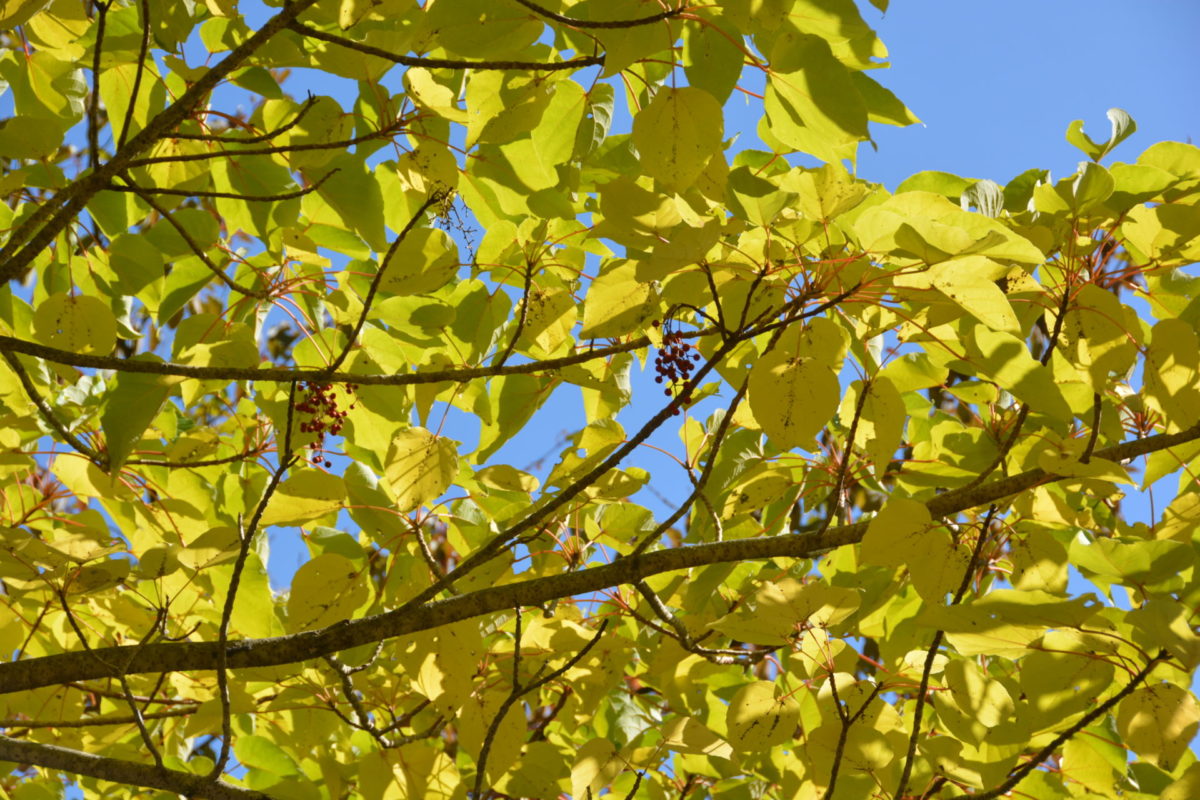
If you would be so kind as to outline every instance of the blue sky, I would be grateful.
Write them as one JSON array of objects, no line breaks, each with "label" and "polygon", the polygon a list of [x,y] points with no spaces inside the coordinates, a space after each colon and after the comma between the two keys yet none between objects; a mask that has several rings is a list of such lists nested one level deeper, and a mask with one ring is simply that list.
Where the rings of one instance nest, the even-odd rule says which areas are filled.
[{"label": "blue sky", "polygon": [[1050,168],[1056,178],[1072,173],[1083,156],[1064,139],[1069,122],[1081,118],[1093,139],[1106,139],[1110,126],[1104,114],[1109,107],[1121,107],[1135,118],[1139,131],[1117,149],[1110,159],[1130,161],[1157,140],[1200,141],[1200,96],[1195,76],[1200,75],[1200,51],[1195,40],[1200,28],[1200,3],[1195,0],[1010,0],[1001,4],[952,0],[897,0],[882,18],[870,7],[863,12],[890,50],[891,68],[874,76],[891,89],[923,120],[923,125],[901,129],[877,126],[878,153],[864,147],[860,157],[859,175],[894,188],[905,176],[921,170],[936,170],[1003,183],[1026,168]]}]

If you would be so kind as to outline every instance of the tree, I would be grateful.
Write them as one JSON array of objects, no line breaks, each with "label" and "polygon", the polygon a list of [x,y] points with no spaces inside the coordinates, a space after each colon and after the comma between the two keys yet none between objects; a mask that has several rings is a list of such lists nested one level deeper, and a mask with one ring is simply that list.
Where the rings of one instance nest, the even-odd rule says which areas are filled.
[{"label": "tree", "polygon": [[[867,72],[886,51],[849,0],[659,4],[627,0],[276,1],[252,25],[232,1],[25,0],[3,6],[0,70],[16,109],[1,129],[0,315],[1,537],[0,787],[14,798],[130,795],[136,788],[200,798],[612,797],[701,798],[1196,797],[1200,772],[1189,744],[1200,718],[1190,684],[1197,662],[1200,382],[1200,149],[1160,142],[1129,163],[1100,164],[1134,126],[1117,108],[1107,142],[1067,130],[1088,160],[1062,181],[1032,169],[1005,184],[920,172],[891,193],[852,175],[855,152],[874,124],[910,125],[915,117]],[[575,418],[551,468],[518,469],[505,445],[566,394]],[[763,150],[731,151],[721,109],[735,90],[761,101]],[[283,593],[270,589],[267,532],[301,536],[309,555]],[[665,508],[633,459],[651,438],[676,443]],[[1165,478],[1179,489],[1151,525],[1129,521],[1129,496]],[[353,107],[304,91],[353,80]],[[638,377],[653,356],[656,386]],[[448,408],[472,422],[444,427]],[[793,166],[797,152],[824,166]]]}]

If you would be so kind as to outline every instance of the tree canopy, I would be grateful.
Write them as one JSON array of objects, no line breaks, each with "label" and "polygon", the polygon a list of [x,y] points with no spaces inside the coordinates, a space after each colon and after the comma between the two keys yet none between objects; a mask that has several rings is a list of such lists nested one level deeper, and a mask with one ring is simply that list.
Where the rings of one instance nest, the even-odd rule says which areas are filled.
[{"label": "tree canopy", "polygon": [[[891,191],[855,176],[855,154],[877,125],[909,125],[917,118],[873,76],[888,52],[851,0],[578,0],[275,0],[239,9],[237,0],[14,0],[0,10],[0,82],[15,112],[0,128],[0,793],[16,798],[167,796],[317,800],[636,798],[1191,798],[1200,795],[1196,755],[1200,501],[1200,148],[1163,141],[1124,163],[1110,156],[1135,123],[1116,108],[1107,140],[1068,128],[1084,161],[1065,179],[1031,168],[1005,184],[922,171]],[[541,465],[518,459],[511,441],[543,423],[546,407],[569,432]],[[307,555],[284,591],[271,589],[268,533],[301,539]],[[736,92],[756,109],[761,150],[738,146],[724,111]],[[650,445],[665,453],[655,476],[632,462]],[[1152,484],[1159,490],[1147,522],[1130,508]]]}]

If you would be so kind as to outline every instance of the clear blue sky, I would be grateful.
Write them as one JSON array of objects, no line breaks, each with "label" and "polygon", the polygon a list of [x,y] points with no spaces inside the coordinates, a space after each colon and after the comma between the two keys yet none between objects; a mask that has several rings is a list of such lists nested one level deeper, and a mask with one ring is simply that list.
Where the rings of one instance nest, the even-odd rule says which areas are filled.
[{"label": "clear blue sky", "polygon": [[901,129],[877,126],[878,153],[864,147],[858,174],[892,187],[912,172],[935,169],[974,178],[989,178],[1002,184],[1026,168],[1049,168],[1057,178],[1073,172],[1082,155],[1064,139],[1070,121],[1081,118],[1094,139],[1108,138],[1107,108],[1116,106],[1132,114],[1139,128],[1109,159],[1129,160],[1158,140],[1200,141],[1200,94],[1195,77],[1200,74],[1200,2],[1193,0],[1010,0],[1002,3],[953,0],[896,0],[882,18],[870,7],[864,13],[889,48],[892,67],[874,76],[896,93],[923,120],[923,125]]}]

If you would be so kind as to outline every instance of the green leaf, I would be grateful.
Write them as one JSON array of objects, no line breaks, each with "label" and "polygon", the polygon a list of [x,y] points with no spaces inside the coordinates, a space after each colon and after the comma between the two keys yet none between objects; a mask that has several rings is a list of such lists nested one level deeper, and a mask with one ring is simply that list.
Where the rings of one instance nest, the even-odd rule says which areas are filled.
[{"label": "green leaf", "polygon": [[719,22],[684,27],[683,43],[683,67],[689,85],[707,91],[720,103],[727,101],[742,74],[744,55],[735,43],[741,40],[740,33],[727,31],[719,27]]},{"label": "green leaf", "polygon": [[1112,177],[1104,167],[1092,162],[1080,162],[1079,169],[1077,176],[1071,186],[1073,203],[1072,207],[1078,214],[1091,209],[1108,199],[1114,191],[1115,183]]},{"label": "green leaf", "polygon": [[264,771],[280,777],[301,774],[294,760],[274,742],[262,736],[256,735],[243,735],[236,738],[234,745],[234,755],[243,766]]},{"label": "green leaf", "polygon": [[[141,439],[147,428],[154,419],[174,386],[181,382],[178,377],[141,373],[119,373],[105,398],[104,407],[101,417],[101,427],[104,432],[109,471],[115,474],[120,469]],[[152,356],[143,356],[140,360],[162,363]]]},{"label": "green leaf", "polygon": [[1069,550],[1071,563],[1088,576],[1098,576],[1107,581],[1134,586],[1161,582],[1192,566],[1195,560],[1190,544],[1171,540],[1150,541],[1138,539],[1119,539],[1097,538],[1087,543],[1077,538],[1072,541]]}]

